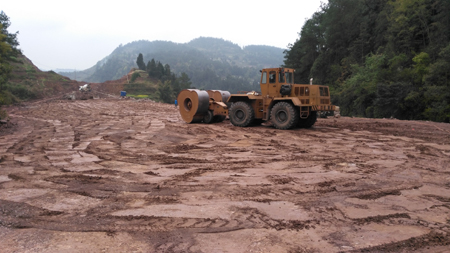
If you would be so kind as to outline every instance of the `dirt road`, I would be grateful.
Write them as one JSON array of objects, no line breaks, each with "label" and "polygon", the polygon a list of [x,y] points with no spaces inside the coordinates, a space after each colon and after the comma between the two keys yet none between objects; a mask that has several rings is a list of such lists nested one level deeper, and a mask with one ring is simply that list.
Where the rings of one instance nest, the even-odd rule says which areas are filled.
[{"label": "dirt road", "polygon": [[312,129],[277,130],[269,126],[242,128],[232,126],[229,121],[211,125],[183,123],[174,106],[146,101],[118,99],[95,99],[80,101],[43,101],[7,108],[15,126],[0,132],[0,251],[7,252],[389,252],[449,252],[450,246],[450,124],[384,119],[329,118],[319,120]]}]

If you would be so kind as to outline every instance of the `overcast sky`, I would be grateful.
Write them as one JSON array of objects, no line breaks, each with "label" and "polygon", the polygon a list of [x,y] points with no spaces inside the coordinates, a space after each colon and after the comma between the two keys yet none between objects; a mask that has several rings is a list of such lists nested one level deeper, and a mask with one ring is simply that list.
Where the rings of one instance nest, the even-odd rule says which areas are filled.
[{"label": "overcast sky", "polygon": [[42,70],[59,69],[72,69],[83,70],[91,67],[108,55],[121,44],[125,44],[139,40],[161,40],[185,43],[201,36],[225,39],[241,46],[252,45],[266,45],[284,48],[295,42],[306,19],[310,18],[319,9],[322,1],[327,4],[327,0],[248,1],[244,0],[213,1],[191,0],[104,1],[100,0],[57,1],[45,0],[8,0],[1,3],[0,7],[10,19],[11,25],[8,30],[11,34],[19,30],[18,38],[22,52]]}]

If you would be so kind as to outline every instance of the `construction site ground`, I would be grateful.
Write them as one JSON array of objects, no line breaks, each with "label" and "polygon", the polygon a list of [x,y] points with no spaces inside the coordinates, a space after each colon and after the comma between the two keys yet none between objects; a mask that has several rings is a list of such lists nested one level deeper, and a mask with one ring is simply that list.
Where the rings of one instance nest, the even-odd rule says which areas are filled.
[{"label": "construction site ground", "polygon": [[402,121],[394,119],[333,118],[319,119],[314,127],[307,129],[278,130],[267,124],[245,128],[234,127],[228,120],[214,124],[186,124],[173,105],[114,97],[83,100],[48,99],[5,108],[11,117],[10,123],[0,126],[0,252],[412,252],[450,252],[450,124],[419,121]]}]

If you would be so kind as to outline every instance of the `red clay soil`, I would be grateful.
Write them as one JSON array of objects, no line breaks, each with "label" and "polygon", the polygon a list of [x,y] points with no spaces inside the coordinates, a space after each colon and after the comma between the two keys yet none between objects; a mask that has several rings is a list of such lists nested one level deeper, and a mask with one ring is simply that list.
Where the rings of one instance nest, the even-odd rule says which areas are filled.
[{"label": "red clay soil", "polygon": [[186,124],[173,105],[111,97],[85,100],[45,100],[6,108],[12,119],[9,127],[0,129],[0,239],[2,252],[342,252],[448,252],[450,248],[450,124],[389,119],[335,118],[321,119],[310,129],[276,130],[268,124],[246,128],[233,127],[228,120],[217,124]]}]

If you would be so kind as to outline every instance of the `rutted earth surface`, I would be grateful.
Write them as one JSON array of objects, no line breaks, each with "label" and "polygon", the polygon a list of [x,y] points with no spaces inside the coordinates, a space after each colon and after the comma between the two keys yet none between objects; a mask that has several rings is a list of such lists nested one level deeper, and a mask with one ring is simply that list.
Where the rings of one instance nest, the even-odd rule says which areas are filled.
[{"label": "rutted earth surface", "polygon": [[173,105],[142,101],[110,98],[79,101],[48,100],[7,108],[13,123],[11,127],[0,129],[0,240],[2,252],[342,252],[449,252],[450,246],[450,124],[389,119],[321,118],[312,129],[277,130],[269,125],[246,128],[233,127],[229,121],[209,125],[184,123]]}]

